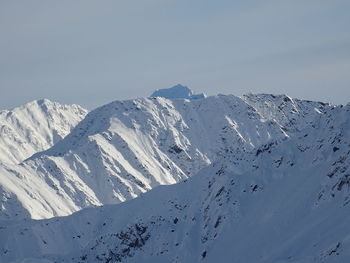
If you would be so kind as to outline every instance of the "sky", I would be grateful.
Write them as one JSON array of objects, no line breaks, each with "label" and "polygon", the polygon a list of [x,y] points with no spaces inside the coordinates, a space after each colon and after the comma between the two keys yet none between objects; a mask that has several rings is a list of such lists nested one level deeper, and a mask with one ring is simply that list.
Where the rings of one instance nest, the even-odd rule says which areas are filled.
[{"label": "sky", "polygon": [[13,0],[0,0],[0,109],[8,109],[36,99],[45,98],[63,103],[75,103],[91,109],[111,101],[149,96],[155,89],[167,88],[179,83],[188,86],[196,92],[204,92],[208,95],[258,93],[288,94],[293,97],[343,104],[350,102],[350,0],[235,0],[101,0],[62,0],[58,1],[38,0],[25,1]]}]

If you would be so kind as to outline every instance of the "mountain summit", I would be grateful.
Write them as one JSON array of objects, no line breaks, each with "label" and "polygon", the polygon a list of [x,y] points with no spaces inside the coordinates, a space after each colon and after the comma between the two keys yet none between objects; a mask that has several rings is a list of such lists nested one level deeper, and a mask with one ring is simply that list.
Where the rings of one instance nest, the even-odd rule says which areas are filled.
[{"label": "mountain summit", "polygon": [[203,93],[198,94],[194,94],[193,91],[186,86],[180,85],[182,84],[178,84],[170,88],[164,89],[159,89],[152,93],[150,97],[161,97],[169,99],[180,99],[178,98],[185,99],[202,99],[206,97],[207,96]]},{"label": "mountain summit", "polygon": [[0,111],[0,162],[4,162],[10,164],[16,164],[21,162],[35,153],[41,151],[48,149],[70,133],[73,127],[85,117],[88,111],[77,105],[65,105],[45,99],[41,99],[27,103],[19,107],[9,110],[4,110]]}]

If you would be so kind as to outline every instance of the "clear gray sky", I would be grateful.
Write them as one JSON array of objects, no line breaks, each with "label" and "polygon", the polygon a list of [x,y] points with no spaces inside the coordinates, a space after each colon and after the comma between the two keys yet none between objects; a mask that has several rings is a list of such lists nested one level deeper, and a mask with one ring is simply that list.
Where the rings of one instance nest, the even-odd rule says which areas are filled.
[{"label": "clear gray sky", "polygon": [[0,0],[0,109],[10,108],[38,98],[46,98],[65,103],[77,103],[90,108],[115,100],[147,96],[155,89],[166,88],[178,83],[188,86],[198,92],[204,92],[210,95],[219,93],[240,95],[248,92],[259,93],[285,93],[295,97],[338,103],[350,102],[350,0],[209,0],[59,0]]}]

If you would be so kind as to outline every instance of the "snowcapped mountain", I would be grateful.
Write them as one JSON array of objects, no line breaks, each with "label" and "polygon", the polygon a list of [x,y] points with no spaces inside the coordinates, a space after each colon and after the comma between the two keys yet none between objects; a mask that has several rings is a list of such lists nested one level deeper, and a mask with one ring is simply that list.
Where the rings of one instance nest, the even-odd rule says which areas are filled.
[{"label": "snowcapped mountain", "polygon": [[248,95],[241,98],[230,95],[226,96],[222,95],[197,100],[154,98],[144,98],[127,101],[116,101],[90,112],[83,121],[76,126],[69,135],[46,151],[37,153],[19,165],[0,165],[0,187],[2,195],[0,218],[23,218],[30,217],[36,219],[67,215],[86,207],[117,203],[134,198],[158,185],[177,183],[193,175],[214,161],[224,158],[229,154],[236,156],[236,162],[245,158],[246,153],[263,146],[288,139],[304,127],[310,125],[322,116],[322,112],[334,107],[326,104],[292,99],[286,96]]},{"label": "snowcapped mountain", "polygon": [[206,97],[207,96],[203,93],[198,94],[194,94],[192,90],[187,87],[180,84],[179,84],[167,89],[159,89],[152,93],[150,97],[161,97],[169,99],[176,99],[180,98],[185,99],[202,99]]},{"label": "snowcapped mountain", "polygon": [[45,151],[39,152],[19,164],[4,163],[0,165],[0,262],[219,262],[347,262],[350,257],[350,231],[348,227],[350,195],[350,104],[337,106],[324,103],[294,99],[284,95],[248,94],[241,97],[221,95],[198,99],[178,98],[166,99],[166,95],[125,101],[116,101],[91,111],[67,136]]},{"label": "snowcapped mountain", "polygon": [[[236,156],[237,162],[245,158],[246,153],[262,146],[285,140],[320,116],[322,111],[333,106],[318,103],[293,100],[285,96],[268,97],[248,96],[241,98],[230,95],[226,96],[222,95],[197,100],[154,98],[144,98],[126,101],[116,101],[90,112],[83,121],[76,126],[69,135],[46,151],[35,154],[31,158],[16,166],[4,165],[0,168],[0,187],[3,197],[1,201],[2,209],[0,218],[24,218],[29,217],[37,219],[68,215],[85,207],[119,203],[134,198],[156,186],[177,183],[193,175],[214,161],[224,158],[230,154]],[[275,104],[267,105],[275,112],[273,116],[257,111],[258,107],[264,107],[268,99]]]},{"label": "snowcapped mountain", "polygon": [[[7,197],[2,202],[3,209],[1,214],[2,218],[21,217],[46,218],[59,215],[66,215],[88,206],[116,203],[130,199],[159,185],[176,183],[194,174],[221,155],[225,155],[227,151],[241,151],[269,141],[272,136],[278,139],[287,136],[275,122],[262,120],[260,115],[249,105],[235,96],[222,96],[192,101],[181,99],[169,100],[162,98],[129,100],[121,102],[117,101],[94,110],[66,137],[49,150],[39,153],[17,166],[4,165],[1,169],[1,188]],[[213,113],[213,107],[217,107]]]},{"label": "snowcapped mountain", "polygon": [[11,110],[6,110],[0,111],[0,162],[5,162],[11,164],[17,164],[39,151],[46,150],[67,135],[74,126],[85,117],[88,111],[77,105],[64,105],[44,99],[31,102]]},{"label": "snowcapped mountain", "polygon": [[[350,257],[349,201],[350,143],[350,105],[343,107],[291,99],[285,96],[249,95],[242,98],[223,96],[224,100],[240,103],[234,112],[237,117],[240,111],[246,115],[244,127],[251,127],[249,135],[256,134],[256,121],[269,124],[271,135],[268,140],[249,145],[238,117],[234,119],[244,140],[240,140],[241,151],[225,148],[218,152],[217,158],[190,178],[174,185],[157,187],[135,199],[120,204],[86,209],[67,217],[38,220],[1,221],[0,226],[0,250],[2,262],[59,262],[267,262],[347,262]],[[47,152],[64,154],[64,139],[60,145]],[[248,117],[250,106],[242,109],[243,101],[255,106],[252,111],[259,114]],[[282,126],[282,132],[271,133],[276,128]],[[215,107],[224,107],[221,100]],[[223,97],[207,98],[218,101]],[[272,113],[267,112],[267,107],[274,109]],[[161,100],[173,104],[178,102]]]}]

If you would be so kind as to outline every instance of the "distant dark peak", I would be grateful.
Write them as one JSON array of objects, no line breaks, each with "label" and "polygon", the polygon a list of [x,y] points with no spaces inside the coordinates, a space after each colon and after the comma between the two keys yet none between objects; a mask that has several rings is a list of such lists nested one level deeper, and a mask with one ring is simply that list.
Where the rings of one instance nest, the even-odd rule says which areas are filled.
[{"label": "distant dark peak", "polygon": [[163,97],[169,99],[179,99],[177,98],[186,99],[202,99],[206,97],[207,96],[203,93],[198,94],[194,94],[193,91],[186,86],[180,85],[182,84],[178,84],[170,88],[164,89],[159,89],[152,93],[150,97]]}]

